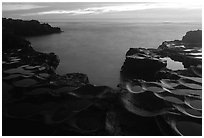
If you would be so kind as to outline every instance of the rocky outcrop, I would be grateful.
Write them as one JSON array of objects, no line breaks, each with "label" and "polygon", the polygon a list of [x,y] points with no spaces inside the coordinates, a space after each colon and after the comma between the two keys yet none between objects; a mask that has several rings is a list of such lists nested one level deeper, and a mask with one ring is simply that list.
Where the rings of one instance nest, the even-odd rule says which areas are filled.
[{"label": "rocky outcrop", "polygon": [[189,45],[193,46],[202,47],[202,31],[201,30],[197,30],[195,31],[191,31],[187,32],[185,36],[183,36],[182,41],[184,43],[189,44],[186,46],[191,46]]},{"label": "rocky outcrop", "polygon": [[[121,69],[122,74],[126,74],[121,76],[125,76],[134,76],[135,78],[142,79],[146,80],[152,78],[152,80],[155,80],[155,73],[165,68],[167,64],[164,60],[160,59],[163,58],[167,57],[172,60],[177,61],[182,63],[185,69],[185,71],[177,71],[182,74],[187,74],[183,72],[188,72],[188,73],[191,77],[192,75],[197,76],[196,74],[192,72],[192,68],[195,68],[199,70],[202,64],[202,56],[201,49],[197,47],[194,47],[195,42],[202,43],[202,41],[194,40],[196,41],[187,41],[188,38],[188,40],[192,40],[198,37],[198,40],[201,34],[201,30],[196,30],[198,31],[193,31],[187,32],[187,33],[183,38],[183,40],[165,41],[156,49],[133,48],[130,48],[127,52],[125,61]],[[200,73],[201,75],[201,70]]]},{"label": "rocky outcrop", "polygon": [[158,48],[159,49],[153,51],[162,57],[170,57],[172,60],[182,62],[185,68],[189,68],[191,66],[197,66],[202,64],[201,55],[201,49],[202,43],[201,39],[202,31],[200,30],[196,30],[198,31],[190,31],[186,33],[182,40],[168,41],[163,42]]},{"label": "rocky outcrop", "polygon": [[52,27],[48,24],[42,24],[38,21],[34,20],[28,21],[13,19],[2,18],[2,47],[3,51],[5,51],[9,49],[20,49],[18,48],[25,49],[32,49],[31,45],[30,47],[30,42],[25,39],[24,38],[24,37],[33,36],[50,34],[54,33],[58,33],[62,32],[60,28],[56,27]]},{"label": "rocky outcrop", "polygon": [[113,103],[117,100],[115,90],[106,86],[95,86],[90,83],[87,75],[80,73],[72,73],[61,75],[56,74],[54,69],[56,55],[52,54],[37,53],[24,53],[22,49],[13,50],[4,54],[2,78],[3,96],[2,100],[3,106],[2,116],[3,124],[3,135],[18,136],[16,135],[35,136],[44,136],[53,135],[59,136],[82,135],[110,135],[106,130],[106,114],[108,110],[112,108]]},{"label": "rocky outcrop", "polygon": [[126,58],[124,63],[121,69],[121,72],[127,74],[133,75],[137,78],[146,79],[144,80],[151,79],[152,79],[156,72],[160,70],[161,68],[166,67],[166,62],[160,59],[159,59],[158,55],[157,55],[153,53],[149,50],[141,48],[130,48],[126,54]]},{"label": "rocky outcrop", "polygon": [[30,42],[21,37],[14,34],[3,29],[2,32],[2,50],[5,51],[9,50],[10,49],[18,49],[20,48],[23,49],[21,48],[26,49],[33,49],[30,46]]},{"label": "rocky outcrop", "polygon": [[202,46],[202,30],[198,30],[194,31],[188,31],[185,36],[183,36],[182,40],[166,41],[165,41],[157,48],[160,49],[175,49],[190,48],[194,48],[196,47],[201,48]]},{"label": "rocky outcrop", "polygon": [[[202,67],[200,63],[193,64],[200,59],[195,59],[197,55],[195,56],[190,55],[191,51],[181,45],[183,43],[180,40],[165,42],[157,49],[132,48],[127,52],[126,57],[121,73],[121,81],[116,90],[106,86],[97,86],[90,84],[89,80],[87,75],[82,73],[70,73],[63,75],[56,74],[55,71],[59,63],[59,58],[53,53],[43,53],[33,50],[29,42],[15,34],[11,33],[16,40],[15,43],[9,43],[13,38],[5,42],[5,39],[10,38],[10,33],[7,37],[4,32],[3,34],[2,71],[2,135],[11,135],[15,136],[19,135],[34,136],[49,136],[94,135],[104,136],[109,135],[152,135],[201,135],[202,131]],[[173,59],[177,54],[184,57],[192,57],[195,61],[191,61],[185,70],[172,71],[166,67],[167,63],[159,58],[168,56]],[[176,60],[180,60],[184,63],[184,59],[180,57]],[[186,128],[193,131],[187,131],[182,128]],[[176,55],[172,55],[173,51]],[[193,51],[198,53],[198,50]]]},{"label": "rocky outcrop", "polygon": [[[202,61],[200,45],[202,45],[200,38],[201,30],[197,31],[193,31],[187,32],[186,36],[183,37],[183,40],[165,41],[156,49],[132,48],[129,49],[126,54],[126,59],[121,69],[121,82],[118,86],[120,89],[120,99],[123,107],[133,114],[147,118],[151,121],[150,117],[156,117],[161,131],[165,135],[201,135],[202,129],[202,65]],[[163,62],[164,58],[169,58],[174,61],[180,62],[184,65],[184,69],[174,71],[168,68],[168,62]],[[137,122],[141,127],[146,120],[141,117]],[[114,114],[119,121],[123,117],[116,115],[121,113]],[[183,129],[186,128],[190,129],[195,131],[187,131]],[[129,131],[124,128],[119,127],[124,131]],[[122,126],[122,122],[117,122]],[[147,128],[144,127],[140,132]],[[115,129],[119,129],[116,126]],[[151,125],[154,124],[152,121]]]},{"label": "rocky outcrop", "polygon": [[19,36],[30,36],[43,35],[47,34],[58,33],[62,32],[60,28],[56,27],[51,27],[49,24],[45,23],[40,23],[39,21],[35,20],[25,20],[6,18],[2,18],[2,29],[5,30],[6,30],[11,33],[15,34]]},{"label": "rocky outcrop", "polygon": [[[88,76],[82,73],[72,73],[61,75],[56,74],[55,71],[59,63],[59,57],[53,53],[42,53],[34,50],[29,42],[20,35],[41,35],[44,30],[35,33],[36,29],[34,32],[30,31],[19,34],[20,29],[23,24],[29,25],[34,24],[35,27],[40,26],[47,28],[47,25],[41,25],[36,21],[32,21],[28,22],[19,20],[3,19],[9,22],[8,24],[3,23],[3,41],[2,64],[3,65],[2,72],[2,93],[3,97],[2,104],[3,135],[11,135],[15,136],[19,135],[34,136],[39,135],[43,136],[54,135],[62,135],[66,136],[71,135],[110,135],[106,129],[106,123],[105,125],[107,111],[112,107],[112,102],[118,100],[114,90],[106,86],[95,86],[89,83]],[[13,27],[15,28],[6,28],[9,26]],[[16,26],[21,27],[16,30]]]}]

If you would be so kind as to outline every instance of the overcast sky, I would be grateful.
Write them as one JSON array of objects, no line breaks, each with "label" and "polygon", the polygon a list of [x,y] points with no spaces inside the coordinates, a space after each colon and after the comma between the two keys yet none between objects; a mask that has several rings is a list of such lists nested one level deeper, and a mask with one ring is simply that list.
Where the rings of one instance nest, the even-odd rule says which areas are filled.
[{"label": "overcast sky", "polygon": [[202,12],[202,7],[200,3],[169,3],[155,2],[151,3],[149,2],[143,3],[139,2],[135,3],[77,3],[52,3],[48,2],[44,3],[5,3],[5,1],[2,5],[2,16],[4,17],[26,19],[50,20],[60,20],[69,21],[75,19],[118,19],[144,21],[150,22],[149,21],[155,22],[153,21],[164,21],[193,22],[201,22]]}]

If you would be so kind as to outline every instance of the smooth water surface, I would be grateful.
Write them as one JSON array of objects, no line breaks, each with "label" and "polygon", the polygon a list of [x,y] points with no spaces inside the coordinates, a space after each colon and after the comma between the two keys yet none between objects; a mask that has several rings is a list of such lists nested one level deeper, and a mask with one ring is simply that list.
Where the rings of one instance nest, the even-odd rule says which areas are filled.
[{"label": "smooth water surface", "polygon": [[182,39],[182,37],[187,31],[192,30],[201,29],[201,24],[191,23],[145,23],[105,22],[49,22],[53,26],[59,26],[64,32],[57,34],[36,37],[26,38],[31,42],[33,47],[37,50],[43,52],[53,52],[57,54],[60,58],[60,64],[57,69],[57,73],[62,74],[77,72],[79,72],[87,74],[91,83],[98,85],[107,85],[112,87],[116,87],[119,82],[120,74],[120,69],[125,59],[125,54],[129,48],[133,47],[138,48],[138,47],[151,48],[157,48],[163,41],[168,40]]}]

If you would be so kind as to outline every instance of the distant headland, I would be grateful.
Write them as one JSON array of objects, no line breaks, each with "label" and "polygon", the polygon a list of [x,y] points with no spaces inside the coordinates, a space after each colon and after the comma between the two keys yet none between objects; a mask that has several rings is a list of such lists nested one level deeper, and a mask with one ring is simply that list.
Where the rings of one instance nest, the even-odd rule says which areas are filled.
[{"label": "distant headland", "polygon": [[26,20],[16,19],[6,18],[2,18],[2,22],[3,30],[5,30],[5,29],[10,32],[14,33],[15,35],[24,36],[36,36],[50,34],[55,33],[59,33],[63,31],[58,27],[52,27],[47,23],[40,23],[39,21],[35,20]]}]

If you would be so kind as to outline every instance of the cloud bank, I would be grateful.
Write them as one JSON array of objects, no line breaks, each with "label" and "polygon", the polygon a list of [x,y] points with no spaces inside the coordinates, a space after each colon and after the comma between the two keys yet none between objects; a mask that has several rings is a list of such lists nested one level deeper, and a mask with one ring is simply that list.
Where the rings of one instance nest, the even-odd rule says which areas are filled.
[{"label": "cloud bank", "polygon": [[24,10],[28,10],[32,9],[41,8],[48,7],[46,6],[41,6],[33,4],[29,4],[17,3],[3,3],[2,6],[2,11],[11,11]]},{"label": "cloud bank", "polygon": [[114,12],[118,12],[133,11],[149,9],[160,9],[158,8],[167,9],[193,9],[202,8],[200,4],[184,3],[134,3],[132,4],[125,4],[109,6],[95,7],[86,8],[82,9],[68,10],[55,10],[40,12],[34,13],[24,14],[21,16],[39,15],[60,14],[79,15],[88,14],[97,14]]}]

